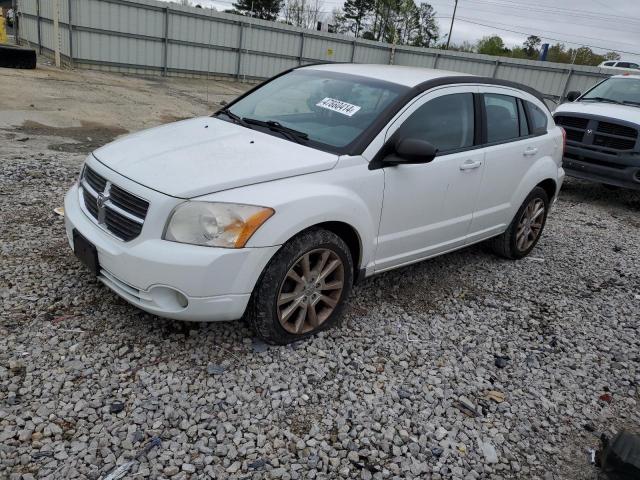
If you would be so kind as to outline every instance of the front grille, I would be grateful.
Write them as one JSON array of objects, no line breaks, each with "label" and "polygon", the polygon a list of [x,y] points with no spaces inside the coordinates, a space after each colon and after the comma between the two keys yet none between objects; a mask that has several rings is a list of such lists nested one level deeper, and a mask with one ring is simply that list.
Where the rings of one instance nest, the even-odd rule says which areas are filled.
[{"label": "front grille", "polygon": [[599,122],[598,126],[597,131],[606,134],[627,137],[635,139],[638,137],[638,131],[634,128],[607,122]]},{"label": "front grille", "polygon": [[84,178],[87,183],[97,192],[104,192],[106,184],[106,179],[97,174],[97,173],[88,167],[85,167],[84,172]]},{"label": "front grille", "polygon": [[135,196],[115,185],[112,185],[110,191],[109,197],[112,202],[119,207],[140,218],[144,219],[146,216],[149,204],[148,202]]},{"label": "front grille", "polygon": [[[92,218],[103,228],[122,240],[127,241],[133,240],[140,234],[147,212],[149,205],[147,201],[132,194],[107,180],[89,167],[85,166],[84,172],[81,184],[85,209]],[[103,196],[100,200],[101,206],[99,206],[99,196]]]},{"label": "front grille", "polygon": [[589,118],[564,115],[560,114],[555,117],[556,123],[564,128],[567,134],[567,141],[580,144],[585,148],[589,148],[610,155],[616,155],[620,152],[632,150],[636,147],[639,134],[638,129],[626,125]]},{"label": "front grille", "polygon": [[567,140],[577,142],[582,142],[582,140],[584,135],[584,131],[575,130],[571,129],[565,129],[567,138]]},{"label": "front grille", "polygon": [[556,124],[566,127],[574,128],[579,129],[586,129],[589,121],[589,119],[585,118],[577,117],[573,117],[561,115],[555,117]]},{"label": "front grille", "polygon": [[599,146],[610,149],[619,150],[631,150],[634,148],[636,141],[635,139],[625,139],[614,137],[607,136],[603,135],[595,135],[593,142],[593,146]]},{"label": "front grille", "polygon": [[142,225],[123,216],[108,208],[105,208],[105,224],[107,229],[123,240],[128,241],[134,239],[141,233]]}]

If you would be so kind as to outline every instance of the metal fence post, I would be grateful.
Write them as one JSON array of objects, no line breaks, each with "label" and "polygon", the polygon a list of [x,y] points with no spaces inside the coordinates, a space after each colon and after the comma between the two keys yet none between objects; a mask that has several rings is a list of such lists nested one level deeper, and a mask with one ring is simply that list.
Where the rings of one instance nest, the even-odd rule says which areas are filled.
[{"label": "metal fence post", "polygon": [[351,59],[351,63],[353,63],[354,62],[357,45],[357,40],[353,40],[352,45]]},{"label": "metal fence post", "polygon": [[299,55],[298,62],[299,60],[299,65],[302,65],[303,61],[305,38],[304,32],[300,32],[300,44]]},{"label": "metal fence post", "polygon": [[441,54],[437,53],[435,55],[434,63],[432,68],[435,69],[437,68],[438,61],[440,57],[440,55]]},{"label": "metal fence post", "polygon": [[165,6],[164,11],[165,14],[164,17],[165,22],[164,27],[164,42],[163,57],[162,76],[167,76],[168,68],[168,50],[169,44],[168,46],[169,26],[169,8]]},{"label": "metal fence post", "polygon": [[238,81],[240,80],[241,68],[241,57],[242,53],[243,35],[244,24],[240,23],[239,25],[240,29],[239,28],[238,47],[237,59],[236,72],[236,76]]},{"label": "metal fence post", "polygon": [[495,65],[492,74],[492,78],[496,78],[496,76],[498,69],[500,65],[500,60],[496,60],[495,63]]},{"label": "metal fence post", "polygon": [[73,32],[72,9],[72,0],[68,0],[68,22],[69,44],[69,60],[70,66],[73,66],[73,61],[74,57],[73,52]]},{"label": "metal fence post", "polygon": [[562,92],[560,98],[560,102],[562,102],[565,98],[569,84],[571,78],[574,72],[573,68],[570,68],[568,74],[563,85]]},{"label": "metal fence post", "polygon": [[36,0],[37,28],[37,34],[39,50],[39,54],[42,55],[42,48],[41,33],[41,29],[40,0]]}]

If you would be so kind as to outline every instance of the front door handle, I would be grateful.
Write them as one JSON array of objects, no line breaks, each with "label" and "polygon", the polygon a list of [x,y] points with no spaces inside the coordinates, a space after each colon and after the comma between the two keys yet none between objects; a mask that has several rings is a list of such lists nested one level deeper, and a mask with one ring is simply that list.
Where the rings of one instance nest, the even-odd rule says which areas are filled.
[{"label": "front door handle", "polygon": [[532,147],[528,148],[523,152],[524,157],[525,156],[532,156],[538,153],[538,148]]},{"label": "front door handle", "polygon": [[461,166],[460,164],[460,170],[462,171],[475,169],[479,168],[482,164],[482,162],[480,161],[475,161],[469,159],[469,160],[465,161]]}]

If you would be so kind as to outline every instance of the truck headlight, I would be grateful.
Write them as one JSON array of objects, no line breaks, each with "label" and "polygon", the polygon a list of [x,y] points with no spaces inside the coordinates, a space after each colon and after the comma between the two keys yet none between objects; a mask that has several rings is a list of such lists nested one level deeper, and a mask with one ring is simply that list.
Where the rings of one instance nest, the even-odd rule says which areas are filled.
[{"label": "truck headlight", "polygon": [[226,203],[215,203],[196,201],[187,201],[176,207],[170,216],[163,236],[165,240],[197,245],[228,248],[242,248],[259,227],[275,213],[273,209],[266,207]]}]

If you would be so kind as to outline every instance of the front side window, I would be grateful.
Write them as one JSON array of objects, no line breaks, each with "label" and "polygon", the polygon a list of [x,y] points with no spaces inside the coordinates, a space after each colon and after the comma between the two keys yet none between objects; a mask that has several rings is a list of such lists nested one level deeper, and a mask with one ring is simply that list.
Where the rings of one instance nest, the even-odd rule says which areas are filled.
[{"label": "front side window", "polygon": [[410,88],[398,84],[354,75],[310,69],[302,69],[293,71],[271,81],[230,106],[228,110],[240,119],[253,121],[246,124],[271,134],[273,130],[264,125],[267,121],[273,126],[274,122],[287,129],[291,129],[306,135],[305,142],[309,146],[336,152],[354,142],[387,109],[400,99]]},{"label": "front side window", "polygon": [[402,125],[395,134],[402,138],[415,138],[428,141],[435,146],[440,154],[473,146],[474,142],[474,105],[472,93],[444,95],[428,101],[414,112]]},{"label": "front side window", "polygon": [[617,66],[621,68],[631,68],[636,69],[638,68],[638,64],[627,62],[619,62]]},{"label": "front side window", "polygon": [[607,66],[615,66],[615,62],[606,62],[602,65]]},{"label": "front side window", "polygon": [[501,142],[520,137],[518,109],[516,98],[507,95],[495,94],[484,94],[484,100],[486,113],[487,133],[487,143]]}]

